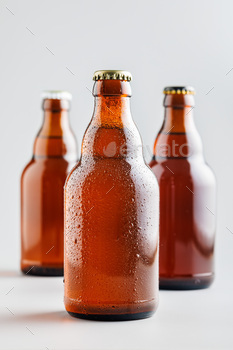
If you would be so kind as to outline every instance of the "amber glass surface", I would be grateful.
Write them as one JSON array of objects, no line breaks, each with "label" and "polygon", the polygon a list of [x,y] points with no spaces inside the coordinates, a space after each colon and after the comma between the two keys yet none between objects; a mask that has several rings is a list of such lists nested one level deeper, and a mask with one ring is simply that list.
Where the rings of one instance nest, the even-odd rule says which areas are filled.
[{"label": "amber glass surface", "polygon": [[33,157],[22,173],[21,182],[21,269],[25,274],[46,275],[63,275],[64,239],[63,189],[66,177],[68,173],[75,164],[77,157],[76,141],[69,125],[68,114],[69,102],[65,100],[54,100],[47,99],[43,100],[44,120],[42,127],[37,136],[34,145]]},{"label": "amber glass surface", "polygon": [[144,161],[140,136],[136,127],[131,118],[129,100],[131,93],[129,82],[117,80],[101,80],[94,84],[95,107],[93,117],[86,131],[83,139],[81,160],[68,176],[65,187],[65,307],[70,314],[77,317],[101,320],[122,320],[144,318],[150,316],[156,309],[158,302],[158,236],[159,192],[156,178]]},{"label": "amber glass surface", "polygon": [[164,102],[165,110],[164,122],[154,143],[154,155],[150,165],[157,178],[160,189],[160,258],[159,262],[160,278],[160,288],[171,289],[195,289],[208,287],[214,279],[214,251],[215,229],[215,178],[211,170],[204,160],[201,140],[195,127],[193,119],[194,97],[190,95],[175,94],[165,96]]}]

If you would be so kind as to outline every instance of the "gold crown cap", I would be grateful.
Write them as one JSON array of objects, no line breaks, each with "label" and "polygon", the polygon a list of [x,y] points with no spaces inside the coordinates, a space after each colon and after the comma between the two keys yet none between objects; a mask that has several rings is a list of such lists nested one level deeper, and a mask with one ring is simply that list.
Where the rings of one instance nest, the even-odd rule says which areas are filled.
[{"label": "gold crown cap", "polygon": [[174,87],[165,87],[163,91],[163,92],[166,96],[167,95],[173,94],[171,95],[178,94],[183,94],[183,95],[187,94],[194,95],[195,93],[195,91],[193,87],[189,86],[176,86]]},{"label": "gold crown cap", "polygon": [[94,73],[93,78],[94,81],[103,80],[121,80],[130,81],[132,80],[132,76],[130,72],[122,70],[99,70]]}]

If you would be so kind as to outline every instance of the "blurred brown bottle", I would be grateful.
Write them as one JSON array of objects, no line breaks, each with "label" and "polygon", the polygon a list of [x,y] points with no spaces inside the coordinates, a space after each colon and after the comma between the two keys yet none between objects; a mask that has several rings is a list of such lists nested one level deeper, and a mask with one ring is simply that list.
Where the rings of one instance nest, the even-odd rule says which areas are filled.
[{"label": "blurred brown bottle", "polygon": [[43,124],[36,138],[34,145],[33,157],[22,173],[21,182],[21,270],[26,274],[53,276],[58,276],[63,275],[64,235],[63,192],[65,180],[68,173],[75,164],[77,157],[77,149],[75,137],[70,127],[69,120],[69,113],[71,94],[67,92],[57,91],[48,91],[43,93],[43,102],[42,107],[44,111],[44,119]]},{"label": "blurred brown bottle", "polygon": [[204,160],[202,148],[202,143],[193,121],[194,97],[194,89],[190,87],[167,87],[164,91],[165,96],[164,100],[165,114],[163,125],[155,141],[154,148],[154,155],[150,165],[158,180],[160,191],[160,255],[159,266],[160,288],[169,289],[195,289],[206,288],[212,283],[214,276],[214,258],[216,185],[215,178],[211,170]]},{"label": "blurred brown bottle", "polygon": [[130,111],[130,102],[131,92],[130,83],[131,77],[130,73],[123,71],[99,71],[94,74],[94,82],[93,94],[95,98],[94,114],[83,138],[81,159],[68,176],[65,187],[65,308],[73,316],[77,317],[104,320],[121,320],[136,319],[148,317],[156,310],[158,302],[158,232],[159,210],[159,191],[156,179],[149,167],[145,163],[142,152],[142,145],[139,133],[132,119]]}]

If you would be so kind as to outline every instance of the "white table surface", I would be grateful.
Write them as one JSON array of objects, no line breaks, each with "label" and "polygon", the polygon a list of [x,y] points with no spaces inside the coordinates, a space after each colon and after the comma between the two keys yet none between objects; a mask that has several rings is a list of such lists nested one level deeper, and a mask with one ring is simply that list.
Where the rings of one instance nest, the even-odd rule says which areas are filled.
[{"label": "white table surface", "polygon": [[138,321],[116,322],[100,322],[75,319],[66,313],[63,303],[63,283],[61,277],[40,277],[22,276],[20,272],[8,271],[0,272],[0,289],[1,297],[0,320],[0,349],[78,349],[87,350],[98,349],[105,350],[118,349],[122,350],[153,349],[163,350],[186,349],[212,349],[224,350],[233,349],[233,291],[231,278],[223,283],[220,279],[215,282],[211,288],[205,290],[191,291],[160,291],[160,304],[156,313],[152,318]]}]

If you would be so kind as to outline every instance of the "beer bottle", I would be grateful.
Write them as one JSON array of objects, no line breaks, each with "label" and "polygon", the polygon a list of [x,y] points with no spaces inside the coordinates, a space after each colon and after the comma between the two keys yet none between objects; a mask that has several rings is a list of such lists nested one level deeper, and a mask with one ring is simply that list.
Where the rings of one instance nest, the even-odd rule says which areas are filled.
[{"label": "beer bottle", "polygon": [[64,235],[63,190],[66,177],[68,173],[75,164],[77,157],[77,150],[75,137],[70,127],[68,114],[70,106],[71,94],[67,92],[57,91],[48,91],[43,93],[43,101],[44,119],[43,124],[35,140],[32,159],[27,165],[23,171],[21,179],[21,269],[26,274],[54,276],[58,276],[63,275]]},{"label": "beer bottle", "polygon": [[194,102],[194,89],[190,87],[165,87],[164,92],[165,96],[164,100],[165,114],[163,124],[155,141],[153,158],[150,165],[158,180],[160,191],[160,253],[159,268],[160,288],[169,289],[195,289],[206,288],[212,283],[214,276],[214,265],[215,217],[215,195],[216,189],[215,178],[211,170],[204,160],[201,139],[195,127],[193,118]]},{"label": "beer bottle", "polygon": [[131,90],[130,86],[131,74],[125,71],[97,71],[94,75],[94,81],[93,94],[95,98],[94,115],[83,137],[81,159],[68,176],[65,187],[65,305],[66,309],[72,316],[100,320],[125,320],[149,317],[156,309],[158,302],[158,246],[159,192],[156,179],[149,167],[145,163],[142,152],[142,145],[139,133],[131,117],[130,108]]}]

